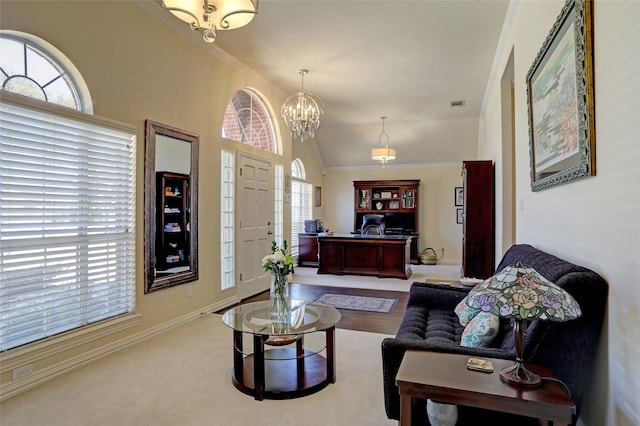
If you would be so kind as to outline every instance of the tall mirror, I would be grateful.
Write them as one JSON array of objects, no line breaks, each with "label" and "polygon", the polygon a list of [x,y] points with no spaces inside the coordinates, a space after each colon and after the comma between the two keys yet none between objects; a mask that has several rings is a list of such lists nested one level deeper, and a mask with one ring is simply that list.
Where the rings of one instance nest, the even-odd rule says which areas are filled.
[{"label": "tall mirror", "polygon": [[154,291],[196,280],[198,276],[197,224],[198,208],[198,163],[199,135],[147,120],[145,127],[145,294]]}]

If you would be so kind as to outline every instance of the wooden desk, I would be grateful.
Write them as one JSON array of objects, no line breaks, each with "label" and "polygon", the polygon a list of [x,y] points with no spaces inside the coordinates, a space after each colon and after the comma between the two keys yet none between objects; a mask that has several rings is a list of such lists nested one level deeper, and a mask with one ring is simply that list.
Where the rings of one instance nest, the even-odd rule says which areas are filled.
[{"label": "wooden desk", "polygon": [[[531,417],[552,422],[556,425],[566,425],[571,423],[575,410],[575,406],[563,386],[558,382],[543,379],[542,386],[535,388],[531,388],[508,385],[500,380],[499,373],[502,368],[512,365],[515,361],[485,358],[493,361],[494,373],[487,373],[468,370],[466,366],[468,355],[438,353],[425,351],[407,350],[396,377],[396,383],[400,390],[401,408],[399,426],[411,426],[412,409],[418,399],[430,399],[441,402],[481,408]],[[528,368],[544,377],[554,377],[549,368],[527,363]]]},{"label": "wooden desk", "polygon": [[304,267],[308,266],[313,267],[318,267],[318,252],[317,233],[298,233],[299,250],[298,261],[298,266]]},{"label": "wooden desk", "polygon": [[381,278],[386,277],[408,279],[412,272],[410,262],[410,248],[411,236],[401,235],[368,236],[357,234],[349,234],[329,236],[319,234],[317,238],[319,255],[318,274],[355,275],[373,275]]}]

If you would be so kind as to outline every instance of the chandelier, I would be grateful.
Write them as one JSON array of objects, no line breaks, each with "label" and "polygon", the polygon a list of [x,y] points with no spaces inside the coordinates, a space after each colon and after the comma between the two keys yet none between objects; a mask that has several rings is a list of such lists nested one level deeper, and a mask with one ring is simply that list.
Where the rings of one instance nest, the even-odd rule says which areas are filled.
[{"label": "chandelier", "polygon": [[377,161],[384,167],[390,160],[394,160],[396,157],[396,149],[389,147],[389,137],[384,128],[384,121],[388,116],[382,116],[382,130],[379,136],[378,141],[378,147],[371,149],[371,159]]},{"label": "chandelier", "polygon": [[218,30],[228,30],[240,28],[248,24],[258,12],[258,0],[162,0],[162,8],[169,11],[179,19],[189,24],[192,30],[202,30],[204,40],[209,43],[213,43],[216,38]]},{"label": "chandelier", "polygon": [[291,135],[292,139],[299,139],[301,143],[307,138],[313,138],[321,124],[324,113],[324,109],[322,101],[319,97],[311,93],[304,92],[304,75],[309,71],[306,69],[301,69],[297,71],[301,76],[301,90],[296,94],[289,97],[284,103],[281,109],[281,113],[286,125],[291,129]]}]

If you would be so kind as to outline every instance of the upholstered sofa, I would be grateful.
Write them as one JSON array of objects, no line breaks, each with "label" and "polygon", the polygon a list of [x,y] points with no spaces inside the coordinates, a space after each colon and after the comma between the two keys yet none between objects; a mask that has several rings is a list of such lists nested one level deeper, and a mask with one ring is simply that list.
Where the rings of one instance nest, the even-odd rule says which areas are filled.
[{"label": "upholstered sofa", "polygon": [[[551,367],[556,377],[565,383],[576,406],[575,423],[580,412],[585,394],[590,385],[607,300],[608,286],[602,277],[590,270],[563,260],[525,244],[513,245],[504,255],[496,271],[519,262],[532,267],[545,277],[570,293],[582,308],[582,316],[576,320],[564,322],[532,321],[527,328],[524,353],[525,362],[537,363]],[[385,408],[388,419],[399,419],[399,393],[394,381],[406,349],[465,354],[472,356],[508,359],[516,359],[512,329],[507,319],[501,319],[500,331],[488,347],[464,347],[460,345],[463,328],[454,310],[470,289],[450,286],[413,282],[403,319],[395,338],[385,338],[382,343],[382,352]],[[473,424],[486,424],[501,425],[506,424],[538,424],[537,420],[485,410],[459,406],[458,411],[458,425]],[[425,416],[422,424],[429,424]]]}]

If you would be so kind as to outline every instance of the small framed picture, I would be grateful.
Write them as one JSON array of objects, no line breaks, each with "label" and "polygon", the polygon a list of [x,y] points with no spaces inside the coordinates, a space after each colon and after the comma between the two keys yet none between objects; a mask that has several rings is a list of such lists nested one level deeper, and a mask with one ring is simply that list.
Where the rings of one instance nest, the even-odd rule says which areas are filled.
[{"label": "small framed picture", "polygon": [[289,175],[285,175],[284,182],[284,189],[286,194],[290,194],[291,192],[291,176]]},{"label": "small framed picture", "polygon": [[463,187],[455,187],[454,196],[454,205],[457,206],[463,206],[464,200]]},{"label": "small framed picture", "polygon": [[320,186],[316,186],[315,189],[315,207],[321,207],[322,197],[322,189]]},{"label": "small framed picture", "polygon": [[463,210],[462,208],[458,208],[457,210],[456,208],[456,223],[458,224],[462,224],[464,219],[464,215]]}]

